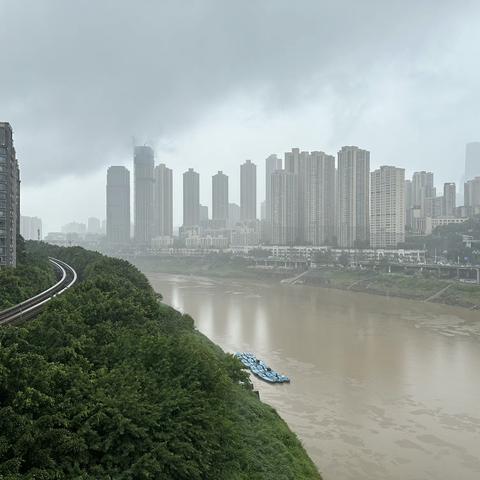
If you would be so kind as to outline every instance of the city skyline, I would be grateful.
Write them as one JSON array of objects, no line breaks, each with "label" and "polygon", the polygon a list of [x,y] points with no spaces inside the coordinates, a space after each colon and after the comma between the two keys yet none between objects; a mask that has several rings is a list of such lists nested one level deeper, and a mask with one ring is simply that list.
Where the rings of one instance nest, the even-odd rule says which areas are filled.
[{"label": "city skyline", "polygon": [[[229,199],[229,177],[219,170],[211,179],[211,204],[203,205],[200,201],[200,173],[190,167],[183,175],[183,228],[179,232],[181,241],[193,236],[209,235],[211,246],[224,244],[225,228],[232,230],[227,235],[231,241],[248,238],[260,244],[277,243],[281,245],[337,245],[341,248],[395,248],[404,242],[407,230],[416,235],[424,235],[432,229],[432,219],[442,219],[443,223],[455,218],[479,213],[480,205],[476,193],[477,178],[465,183],[467,203],[458,211],[456,203],[456,183],[445,182],[439,196],[434,183],[434,172],[421,171],[414,172],[411,179],[405,177],[405,169],[397,166],[382,166],[374,171],[370,167],[370,152],[357,146],[342,146],[335,157],[318,150],[308,152],[296,147],[284,153],[283,160],[273,153],[264,159],[264,168],[266,177],[265,192],[270,191],[270,196],[261,201],[261,216],[254,207],[257,203],[257,165],[248,159],[240,165],[240,189],[243,193],[238,208],[239,218],[233,221],[229,217],[235,204]],[[173,170],[161,163],[155,166],[155,151],[149,146],[136,146],[134,150],[134,195],[135,217],[140,219],[139,225],[133,223],[133,240],[136,245],[147,247],[151,245],[170,246],[174,234],[173,223]],[[149,239],[138,234],[145,229],[145,219],[152,216],[152,228]],[[100,221],[90,217],[88,230],[100,231]],[[95,221],[97,228],[90,227],[90,221]],[[266,210],[270,202],[270,215]],[[191,238],[187,243],[193,245]]]},{"label": "city skyline", "polygon": [[[404,194],[405,210],[405,218],[406,226],[412,228],[413,232],[417,230],[420,234],[431,229],[423,220],[415,225],[412,225],[411,215],[415,215],[415,210],[409,210],[413,205],[415,179],[420,179],[417,183],[422,181],[427,183],[425,187],[418,183],[424,191],[427,187],[428,192],[421,195],[425,199],[420,201],[420,204],[426,200],[426,208],[424,204],[421,220],[426,216],[430,218],[446,217],[451,216],[453,211],[457,212],[457,202],[458,196],[456,192],[466,190],[467,184],[463,185],[458,185],[453,182],[445,182],[441,188],[433,187],[435,177],[434,172],[418,171],[420,172],[414,172],[411,179],[405,177],[405,190]],[[335,227],[336,240],[332,241],[332,236],[324,232],[320,234],[314,232],[315,228],[325,229],[325,225],[320,220],[318,228],[306,223],[302,225],[300,219],[301,217],[308,218],[312,218],[312,211],[310,206],[306,212],[298,212],[296,220],[298,233],[294,243],[298,245],[306,244],[321,245],[331,245],[336,244],[342,247],[351,247],[356,243],[343,242],[338,236],[340,232],[338,231],[339,225],[335,218],[333,223]],[[172,178],[176,178],[174,172],[164,164],[156,164],[156,155],[153,149],[147,146],[142,146],[140,150],[149,152],[149,164],[153,159],[154,173],[152,181],[154,186],[157,169],[165,168],[169,175],[169,192],[168,196],[171,200],[170,204],[166,209],[172,213],[169,215],[170,227],[167,231],[167,236],[177,235],[177,228],[181,226],[179,219],[175,215],[173,205],[173,197]],[[285,167],[295,170],[295,158],[304,162],[307,161],[312,157],[318,156],[332,159],[334,170],[338,160],[333,156],[318,151],[306,152],[298,148],[294,148],[289,152],[285,152]],[[207,219],[212,219],[213,209],[213,184],[211,184],[208,194],[211,195],[211,202],[207,205],[199,204],[199,219],[198,224]],[[155,218],[153,222],[152,238],[161,236],[158,225],[158,210],[155,198],[155,187],[152,187],[153,191],[153,212],[152,214]],[[283,166],[284,161],[275,154],[271,154],[264,159],[263,170],[268,171],[268,164],[275,158],[275,166]],[[300,201],[300,197],[296,204],[303,208],[307,208],[306,199],[310,198],[311,194],[306,191],[303,195],[304,202]],[[299,179],[302,175],[313,180],[319,174],[311,169],[309,174],[298,171]],[[223,171],[218,171],[216,175],[212,175],[211,181],[220,174],[227,179],[227,191],[229,187],[228,176],[223,173]],[[463,207],[462,211],[467,212],[469,207],[478,205],[476,200]],[[135,223],[132,217],[130,225],[132,230],[132,239],[135,239]],[[324,195],[325,187],[332,184],[331,175],[320,191]],[[265,234],[265,228],[263,225],[262,230],[262,242],[268,241],[268,234]],[[257,203],[263,204],[264,214],[268,199],[260,199]],[[230,228],[233,226],[228,215],[225,224]],[[228,211],[235,202],[230,202],[231,198],[227,196],[228,204]],[[341,154],[342,150],[352,148],[354,149],[359,147],[342,147],[337,156]],[[99,219],[104,219],[103,222],[106,223],[106,215],[101,215]],[[133,207],[135,203],[134,195],[132,195],[131,202]],[[257,219],[260,220],[260,208],[257,211]],[[473,185],[477,188],[476,179],[472,179]],[[329,195],[320,200],[324,204]],[[133,169],[135,168],[135,156],[134,154]],[[203,176],[201,172],[198,173],[199,179]],[[134,182],[131,187],[135,193]],[[334,213],[339,216],[340,209]],[[52,232],[52,230],[44,229],[45,232]],[[437,194],[437,192],[443,192],[443,195]],[[328,209],[330,215],[333,209]],[[435,195],[435,197],[429,197],[429,195]],[[271,226],[267,229],[271,232]],[[257,192],[260,190],[257,185]],[[118,168],[127,168],[125,167],[115,167]],[[208,212],[208,218],[205,212]],[[134,242],[138,244],[143,242]],[[252,161],[252,165],[256,166]],[[314,187],[312,191],[316,191]],[[105,226],[103,230],[105,233]]]},{"label": "city skyline", "polygon": [[[264,159],[265,193],[269,191],[268,175],[280,167],[297,176],[297,212],[296,216],[297,232],[294,244],[336,244],[348,248],[363,242],[368,242],[369,230],[370,189],[369,184],[370,152],[357,147],[342,146],[336,157],[317,151],[308,152],[295,147],[284,153],[284,159],[278,158],[277,154],[271,154]],[[131,222],[135,244],[149,245],[152,239],[159,236],[172,236],[181,223],[175,215],[173,193],[173,170],[162,163],[156,165],[157,155],[152,147],[145,145],[133,147],[133,195],[131,199],[134,220],[137,216],[141,220]],[[445,182],[441,188],[436,188],[434,172],[414,171],[411,179],[406,178],[404,184],[405,223],[407,227],[421,234],[426,230],[425,222],[415,220],[415,216],[422,220],[426,217],[432,218],[456,216],[459,192],[468,193],[462,212],[476,212],[478,207],[476,190],[478,179],[474,178],[457,187],[456,182]],[[345,239],[341,224],[342,210],[343,164],[350,154],[355,161],[359,155],[365,155],[366,163],[350,172],[357,189],[362,182],[360,177],[365,179],[363,205],[360,215],[367,215],[360,238]],[[240,220],[264,220],[262,241],[267,241],[271,231],[268,212],[269,196],[258,196],[259,189],[257,179],[257,164],[247,159],[240,167]],[[201,175],[197,172],[198,216],[190,223],[198,225],[214,217],[216,199],[222,198],[222,213],[216,220],[223,220],[225,225],[232,226],[227,213],[234,202],[230,202],[228,177],[220,169],[212,178],[210,202],[205,205],[201,203]],[[465,150],[465,169],[474,169],[480,161],[472,152],[480,142],[469,142]],[[319,214],[319,209],[323,208],[331,215],[334,210],[336,218],[333,222],[325,218],[325,213]],[[330,173],[326,174],[325,159],[331,162]],[[247,194],[243,194],[247,201],[242,201],[242,184]],[[335,184],[335,193],[325,193]],[[103,230],[98,226],[95,233],[99,233]],[[190,167],[186,173],[195,171]],[[160,188],[160,182],[167,182]],[[443,195],[436,194],[443,189]],[[251,213],[244,214],[249,208]],[[126,168],[121,165],[114,168]],[[319,191],[321,196],[316,199]],[[323,161],[320,167],[318,161]],[[183,206],[185,214],[185,200]]]},{"label": "city skyline", "polygon": [[[422,216],[435,217],[451,215],[458,205],[463,206],[463,194],[464,188],[468,188],[468,182],[457,184],[453,182],[445,182],[442,186],[434,182],[434,172],[423,171],[413,172],[411,180],[406,172],[405,192],[406,218],[406,226],[412,226],[408,205],[419,203],[421,207]],[[257,196],[257,207],[256,218],[261,219],[260,211],[267,215],[268,197],[262,198],[261,194],[263,182],[264,194],[268,189],[266,172],[273,169],[271,165],[284,167],[292,171],[298,170],[299,160],[306,161],[310,153],[296,147],[284,153],[285,159],[279,158],[277,154],[271,154],[265,157],[258,170],[256,163],[248,160],[239,166],[242,172],[242,166],[252,165],[255,171],[254,177],[258,187],[254,190]],[[135,174],[135,152],[148,152],[148,170],[154,169],[152,175],[147,175],[152,186],[152,210],[151,214],[155,217],[157,209],[154,188],[156,172],[159,168],[164,168],[169,174],[169,200],[170,204],[166,209],[171,212],[169,220],[169,228],[165,231],[171,236],[176,229],[182,225],[182,216],[178,216],[179,201],[174,199],[174,195],[180,195],[183,188],[179,191],[175,187],[176,172],[162,163],[157,164],[159,155],[148,145],[134,147],[133,164],[129,166]],[[205,220],[207,218],[205,213],[208,209],[210,220],[213,213],[213,183],[206,189],[201,188],[204,175],[202,170],[199,174],[199,208]],[[297,220],[299,232],[296,243],[308,243],[312,242],[310,235],[315,235],[308,231],[312,227],[303,223],[305,218],[311,217],[312,213],[299,211]],[[234,190],[236,184],[241,188],[241,177],[239,181],[235,178],[229,180],[229,176],[225,174],[220,170],[212,176],[211,181],[220,174],[227,179],[227,191]],[[159,218],[154,218],[151,223],[151,232],[149,236],[150,240],[165,230],[158,230]],[[131,200],[132,219],[131,224],[135,227],[134,217],[135,207],[135,179],[133,179],[131,187],[133,194]],[[299,198],[299,208],[303,210],[306,199],[310,196],[298,188]],[[311,155],[318,155],[333,159],[334,169],[337,161],[333,156],[314,150]],[[228,205],[239,201],[228,193],[227,197]],[[264,182],[258,180],[258,172],[264,172]],[[421,188],[423,200],[419,201],[416,197],[421,194],[416,191]],[[305,176],[305,172],[295,171],[300,177]],[[345,149],[359,147],[342,147],[337,156]],[[320,240],[313,239],[313,243],[321,243],[326,240]],[[338,223],[337,222],[335,231],[338,238]],[[47,227],[43,231],[48,232],[53,230]],[[329,179],[325,185],[334,183]],[[105,214],[98,216],[106,220]],[[467,152],[465,161],[466,167],[468,156]],[[207,202],[201,202],[207,196]],[[332,238],[327,233],[326,238]],[[443,191],[443,195],[436,194]],[[69,219],[75,221],[74,216]],[[374,165],[379,162],[370,162]],[[55,231],[61,231],[59,227]],[[322,232],[321,236],[326,235]]]},{"label": "city skyline", "polygon": [[[42,218],[45,232],[52,231],[60,231],[62,225],[77,218],[86,220],[92,214],[99,218],[105,219],[104,197],[81,215],[75,216],[70,213],[65,214],[61,220],[48,221],[49,213],[43,215],[39,210],[38,205],[33,208],[24,206],[28,203],[29,194],[28,189],[23,189],[22,198],[27,201],[22,202],[23,208],[22,215],[31,216],[38,216]],[[173,228],[179,228],[182,224],[181,202],[182,190],[182,177],[175,167],[172,181],[174,213]],[[266,179],[265,172],[265,160],[268,156],[277,154],[266,153],[264,157],[251,161],[261,167],[257,169],[257,217],[260,218],[261,204],[264,200]],[[205,170],[201,170],[200,181],[200,203],[208,206],[211,214],[211,177],[218,172],[219,168],[214,168],[209,175]],[[229,199],[235,203],[240,204],[240,181],[236,181],[239,165],[246,160],[239,159],[236,167],[232,166],[232,172],[225,169],[221,170],[229,177]],[[460,180],[456,181],[456,205],[463,205],[464,178],[463,167]],[[443,190],[444,183],[452,183],[453,179],[440,179],[435,170],[435,188],[439,191]],[[118,162],[117,164],[125,167],[132,172],[132,192],[134,191],[133,178],[133,165],[130,154],[129,162]],[[382,162],[374,155],[370,165],[372,170],[380,167],[388,162]],[[155,164],[162,163],[169,165],[161,153],[154,151]],[[397,165],[405,170],[407,179],[413,177],[414,173],[421,169],[409,169],[402,165]],[[100,189],[104,189],[104,172],[98,179]],[[132,198],[131,212],[134,218],[134,203]],[[93,191],[91,197],[95,197],[99,192]],[[313,151],[317,150],[319,145],[314,145]],[[465,164],[465,154],[461,164]],[[466,144],[462,147],[465,151]],[[280,158],[285,154],[281,153]]]}]

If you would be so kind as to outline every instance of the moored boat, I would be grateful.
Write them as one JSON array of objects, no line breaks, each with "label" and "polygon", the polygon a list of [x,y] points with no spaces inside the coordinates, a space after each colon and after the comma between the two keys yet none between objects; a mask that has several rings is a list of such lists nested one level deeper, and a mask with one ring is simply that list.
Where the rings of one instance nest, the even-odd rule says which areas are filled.
[{"label": "moored boat", "polygon": [[261,360],[256,358],[254,354],[247,352],[235,352],[235,357],[239,359],[254,375],[263,380],[270,383],[289,383],[290,379],[286,376],[274,371],[269,367]]}]

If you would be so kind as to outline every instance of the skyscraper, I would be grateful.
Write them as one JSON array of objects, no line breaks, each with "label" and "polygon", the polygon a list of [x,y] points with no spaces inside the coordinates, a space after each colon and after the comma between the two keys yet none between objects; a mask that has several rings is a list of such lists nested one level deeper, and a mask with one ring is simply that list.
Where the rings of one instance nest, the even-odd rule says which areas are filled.
[{"label": "skyscraper", "polygon": [[266,158],[265,165],[265,181],[266,179],[265,188],[265,219],[269,224],[271,221],[271,174],[276,171],[282,169],[282,159],[278,158],[276,154],[273,154]]},{"label": "skyscraper", "polygon": [[192,169],[194,168],[189,168],[189,170],[183,174],[183,226],[186,227],[198,226],[200,222],[200,197],[199,174]]},{"label": "skyscraper", "polygon": [[480,176],[473,179],[469,180],[465,183],[465,188],[464,192],[465,197],[464,202],[467,209],[467,214],[470,215],[475,214],[480,206]]},{"label": "skyscraper", "polygon": [[409,229],[413,227],[413,196],[412,181],[406,178],[405,183],[405,207],[406,211],[405,216],[406,225]]},{"label": "skyscraper", "polygon": [[154,232],[155,236],[159,237],[167,236],[171,237],[173,234],[173,193],[172,170],[164,164],[160,164],[155,167],[154,175],[155,177],[154,200],[154,223],[155,227]]},{"label": "skyscraper", "polygon": [[273,245],[293,245],[296,241],[298,230],[298,183],[296,174],[283,170],[277,170],[271,174],[271,201],[272,229],[271,240]]},{"label": "skyscraper", "polygon": [[227,221],[228,217],[229,194],[228,181],[228,176],[222,173],[222,171],[218,171],[218,173],[212,177],[212,220],[217,221]]},{"label": "skyscraper", "polygon": [[257,219],[257,203],[256,192],[257,188],[256,169],[256,165],[249,160],[246,161],[240,168],[240,197],[241,219],[243,221],[253,221]]},{"label": "skyscraper", "polygon": [[4,122],[0,122],[0,267],[5,266],[16,266],[16,256],[17,234],[19,234],[20,222],[20,180],[18,163],[13,142],[13,132],[9,123]]},{"label": "skyscraper", "polygon": [[370,238],[369,227],[370,152],[354,146],[344,146],[338,153],[337,196],[337,237],[339,246],[349,248],[367,246]]},{"label": "skyscraper", "polygon": [[405,169],[388,166],[383,166],[371,173],[371,197],[370,230],[370,246],[373,248],[396,248],[399,243],[405,242]]},{"label": "skyscraper", "polygon": [[300,156],[300,169],[301,175],[299,179],[299,187],[302,192],[302,196],[298,199],[302,206],[299,210],[299,214],[303,215],[303,220],[302,224],[303,230],[301,237],[305,243],[315,245],[333,244],[335,236],[335,157],[326,154],[322,152],[315,151],[307,155]]},{"label": "skyscraper", "polygon": [[434,186],[434,174],[431,172],[422,171],[420,172],[414,172],[412,180],[412,188],[413,206],[418,209],[420,209],[420,215],[424,217],[428,216],[428,209],[427,200],[436,197],[436,190]]},{"label": "skyscraper", "polygon": [[130,173],[128,169],[122,166],[110,166],[107,172],[106,201],[106,229],[107,241],[112,244],[128,244],[130,240]]},{"label": "skyscraper", "polygon": [[305,223],[305,187],[306,189],[305,180],[305,170],[309,156],[309,152],[299,150],[299,148],[292,148],[291,152],[285,152],[285,170],[296,175],[297,187],[297,196],[298,194],[297,205],[298,211],[296,241],[298,243],[303,243],[307,241],[305,237],[305,228],[309,228]]},{"label": "skyscraper", "polygon": [[148,146],[136,146],[134,150],[134,209],[135,215],[134,224],[134,236],[136,244],[145,245],[149,245],[153,236],[154,226],[154,214],[153,210],[154,194],[154,152],[152,148]]},{"label": "skyscraper", "polygon": [[443,203],[442,216],[448,217],[452,217],[456,216],[456,183],[445,183],[444,186]]},{"label": "skyscraper", "polygon": [[466,144],[465,165],[465,180],[467,181],[473,179],[478,176],[480,176],[480,142],[472,142]]}]

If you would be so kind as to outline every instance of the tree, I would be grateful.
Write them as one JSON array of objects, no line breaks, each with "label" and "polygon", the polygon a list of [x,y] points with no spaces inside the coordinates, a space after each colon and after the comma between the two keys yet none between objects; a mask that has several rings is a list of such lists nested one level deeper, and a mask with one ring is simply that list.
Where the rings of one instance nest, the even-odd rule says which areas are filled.
[{"label": "tree", "polygon": [[350,255],[346,252],[344,251],[343,250],[338,259],[338,263],[344,267],[347,267],[349,264],[350,266]]}]

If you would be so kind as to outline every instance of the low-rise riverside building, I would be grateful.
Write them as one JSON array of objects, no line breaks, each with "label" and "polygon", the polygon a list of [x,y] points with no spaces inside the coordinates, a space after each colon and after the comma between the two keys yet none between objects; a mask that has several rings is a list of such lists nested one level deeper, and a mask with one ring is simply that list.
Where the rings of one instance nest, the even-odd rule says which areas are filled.
[{"label": "low-rise riverside building", "polygon": [[427,217],[425,220],[425,235],[430,235],[437,227],[442,226],[453,224],[460,224],[466,222],[469,218],[446,217],[442,217],[434,218]]}]

